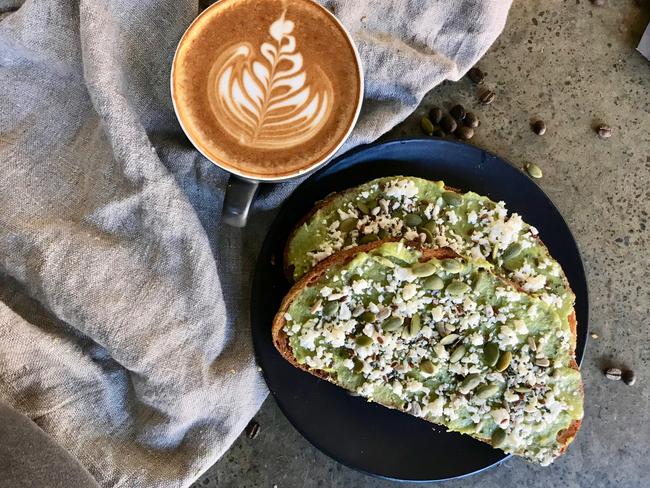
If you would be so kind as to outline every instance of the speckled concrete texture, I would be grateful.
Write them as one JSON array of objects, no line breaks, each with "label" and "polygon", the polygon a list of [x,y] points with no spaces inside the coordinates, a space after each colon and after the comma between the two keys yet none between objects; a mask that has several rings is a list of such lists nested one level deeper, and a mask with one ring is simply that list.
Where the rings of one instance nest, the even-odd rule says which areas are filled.
[{"label": "speckled concrete texture", "polygon": [[[587,0],[519,0],[513,4],[506,30],[479,65],[487,74],[485,85],[497,92],[493,105],[481,106],[477,103],[477,87],[467,80],[442,85],[429,94],[419,110],[387,137],[419,135],[419,119],[433,104],[448,108],[458,102],[478,114],[482,121],[472,142],[521,166],[531,160],[545,171],[540,184],[556,203],[579,241],[588,275],[591,300],[591,330],[600,336],[589,341],[583,367],[586,395],[586,412],[583,427],[567,454],[547,469],[513,458],[499,466],[469,479],[446,482],[445,487],[481,486],[485,488],[522,487],[650,487],[650,265],[650,235],[647,228],[650,210],[650,63],[634,49],[650,17],[650,1],[608,0],[606,7],[595,7]],[[256,418],[261,425],[260,435],[252,441],[243,434],[229,452],[194,484],[198,487],[267,488],[320,487],[394,487],[397,483],[375,479],[343,467],[315,449],[295,431],[270,397]],[[604,379],[601,369],[613,363],[636,370],[638,383],[631,387]],[[614,135],[608,140],[598,140],[592,127],[602,121],[612,126]],[[548,129],[544,136],[535,135],[528,124],[537,116],[546,121]]]}]

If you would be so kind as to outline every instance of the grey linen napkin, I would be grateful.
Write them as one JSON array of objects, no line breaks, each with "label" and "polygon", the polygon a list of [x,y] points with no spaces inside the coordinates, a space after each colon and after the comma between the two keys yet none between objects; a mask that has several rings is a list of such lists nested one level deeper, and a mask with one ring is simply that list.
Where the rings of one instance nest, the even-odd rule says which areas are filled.
[{"label": "grey linen napkin", "polygon": [[[82,463],[102,486],[171,487],[188,485],[225,452],[268,394],[253,358],[248,319],[250,273],[269,219],[297,182],[262,188],[250,224],[244,231],[221,226],[220,215],[227,175],[200,156],[185,139],[173,114],[169,93],[169,69],[177,41],[198,12],[197,3],[184,0],[42,0],[26,2],[16,11],[0,17],[0,342],[0,397],[33,420]],[[481,57],[503,28],[511,0],[340,0],[325,2],[352,32],[360,51],[366,75],[366,97],[360,121],[346,148],[373,140],[411,113],[426,92],[445,79],[457,80]]]}]

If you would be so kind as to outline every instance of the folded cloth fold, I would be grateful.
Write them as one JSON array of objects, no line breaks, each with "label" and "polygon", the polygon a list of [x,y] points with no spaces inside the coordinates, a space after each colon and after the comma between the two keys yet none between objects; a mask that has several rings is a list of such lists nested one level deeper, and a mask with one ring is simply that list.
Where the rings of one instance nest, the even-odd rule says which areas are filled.
[{"label": "folded cloth fold", "polygon": [[[186,0],[105,1],[85,0],[27,0],[17,11],[0,16],[0,161],[0,397],[33,420],[81,463],[102,486],[155,487],[187,486],[224,453],[265,399],[266,390],[253,358],[248,320],[250,275],[269,218],[298,181],[264,188],[256,201],[249,227],[243,230],[223,227],[219,218],[227,175],[196,152],[184,137],[173,113],[169,92],[169,69],[177,41],[198,12],[197,3]],[[359,123],[345,149],[375,139],[413,111],[426,92],[445,79],[457,80],[480,58],[503,28],[511,0],[460,0],[446,3],[416,0],[323,1],[340,18],[358,43],[366,77],[366,97]]]}]

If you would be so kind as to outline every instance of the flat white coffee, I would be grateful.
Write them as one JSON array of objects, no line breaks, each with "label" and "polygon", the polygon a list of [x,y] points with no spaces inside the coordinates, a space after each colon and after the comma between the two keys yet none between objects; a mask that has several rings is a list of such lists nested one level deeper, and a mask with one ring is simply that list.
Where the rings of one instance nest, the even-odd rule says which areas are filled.
[{"label": "flat white coffee", "polygon": [[346,137],[355,121],[360,103],[362,78],[355,50],[340,24],[322,7],[308,0],[222,0],[205,11],[190,27],[180,43],[173,65],[172,85],[175,108],[186,133],[201,152],[221,166],[243,176],[260,179],[280,179],[305,172],[335,151]]}]

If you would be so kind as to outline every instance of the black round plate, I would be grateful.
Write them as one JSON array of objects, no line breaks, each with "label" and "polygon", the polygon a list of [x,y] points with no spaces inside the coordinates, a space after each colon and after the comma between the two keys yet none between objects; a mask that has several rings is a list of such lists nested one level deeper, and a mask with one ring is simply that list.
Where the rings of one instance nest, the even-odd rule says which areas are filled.
[{"label": "black round plate", "polygon": [[315,202],[332,192],[346,189],[378,177],[397,175],[409,175],[444,181],[449,185],[465,191],[471,190],[497,201],[504,200],[509,210],[518,213],[529,223],[537,227],[552,256],[561,264],[575,293],[578,325],[577,358],[581,360],[586,344],[588,312],[588,295],[584,269],[578,248],[567,225],[553,203],[531,179],[501,158],[473,146],[453,141],[434,139],[410,139],[360,147],[339,157],[303,182],[287,200],[274,221],[263,245],[254,276],[251,305],[252,332],[257,358],[269,387],[283,413],[303,436],[324,453],[350,467],[373,475],[400,480],[425,481],[441,480],[472,474],[494,465],[507,458],[503,452],[466,436],[446,431],[423,420],[352,396],[342,389],[299,370],[283,359],[273,346],[271,336],[272,320],[290,286],[282,272],[283,247],[292,228],[311,209]]}]

